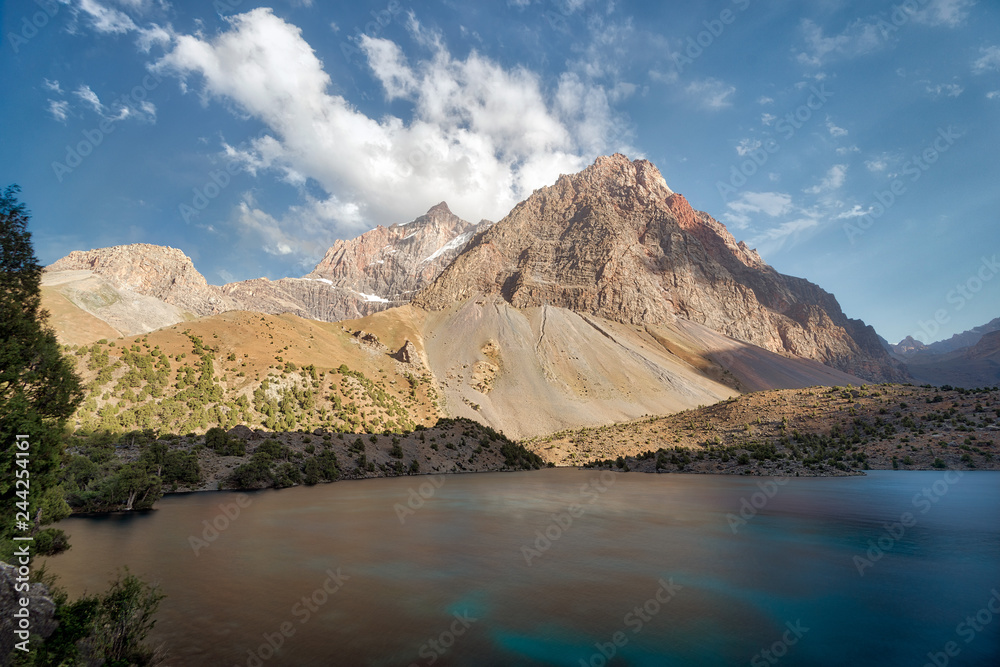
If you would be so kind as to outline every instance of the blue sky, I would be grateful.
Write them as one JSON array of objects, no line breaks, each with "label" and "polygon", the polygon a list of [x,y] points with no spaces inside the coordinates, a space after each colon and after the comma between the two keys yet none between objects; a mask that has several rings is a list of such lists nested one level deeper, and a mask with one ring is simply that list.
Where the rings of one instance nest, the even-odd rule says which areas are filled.
[{"label": "blue sky", "polygon": [[532,191],[615,151],[657,164],[671,188],[724,223],[779,271],[807,278],[835,294],[849,316],[863,319],[894,343],[909,333],[929,342],[1000,316],[1000,168],[1000,5],[992,0],[823,1],[815,2],[732,0],[652,3],[600,0],[513,0],[485,3],[383,1],[347,3],[283,0],[262,4],[248,0],[9,0],[2,4],[0,184],[18,183],[32,212],[36,252],[46,264],[74,250],[145,241],[182,248],[211,282],[305,274],[337,238],[353,237],[375,225],[409,221],[443,199],[466,220],[498,219]]}]

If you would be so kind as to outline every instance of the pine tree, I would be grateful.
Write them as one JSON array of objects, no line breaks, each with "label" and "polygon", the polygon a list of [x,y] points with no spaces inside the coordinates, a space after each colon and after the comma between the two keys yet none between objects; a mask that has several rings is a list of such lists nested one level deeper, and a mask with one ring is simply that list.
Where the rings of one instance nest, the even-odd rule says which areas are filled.
[{"label": "pine tree", "polygon": [[[40,527],[64,517],[69,511],[57,481],[64,446],[63,435],[67,422],[83,398],[80,382],[70,363],[62,354],[54,333],[47,325],[47,314],[41,307],[41,286],[42,268],[35,257],[27,227],[30,216],[23,203],[17,202],[18,186],[9,186],[0,196],[0,522],[0,558],[9,557],[13,546],[9,538],[17,531],[15,525],[16,502],[21,499],[16,495],[15,474],[19,435],[28,435],[30,483],[28,495],[31,530],[38,534]],[[35,546],[52,544],[52,533],[45,533]]]}]

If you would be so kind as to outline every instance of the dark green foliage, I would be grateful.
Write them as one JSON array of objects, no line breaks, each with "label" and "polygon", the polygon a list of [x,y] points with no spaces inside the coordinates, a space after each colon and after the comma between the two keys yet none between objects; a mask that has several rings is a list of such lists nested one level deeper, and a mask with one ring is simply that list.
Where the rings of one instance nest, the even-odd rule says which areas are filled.
[{"label": "dark green foliage", "polygon": [[246,447],[245,443],[242,439],[234,437],[230,437],[222,427],[212,427],[206,432],[205,439],[206,446],[212,449],[218,454],[224,456],[244,456],[246,453]]},{"label": "dark green foliage", "polygon": [[506,465],[518,469],[538,469],[544,464],[543,460],[539,455],[527,450],[524,446],[519,443],[508,440],[501,445],[500,453],[504,456]]},{"label": "dark green foliage", "polygon": [[13,665],[44,667],[55,665],[103,665],[107,667],[143,667],[161,663],[160,652],[143,643],[156,623],[153,617],[164,596],[156,585],[150,585],[132,574],[125,568],[102,594],[86,596],[69,603],[66,593],[50,584],[50,590],[56,605],[57,628],[44,643],[36,644],[30,653],[17,655]]},{"label": "dark green foliage", "polygon": [[[17,201],[18,186],[10,186],[0,194],[0,416],[0,470],[5,471],[0,480],[0,558],[7,557],[14,546],[10,540],[17,500],[14,474],[8,474],[15,467],[18,434],[30,436],[30,477],[29,514],[37,517],[46,490],[57,485],[63,448],[62,435],[68,420],[83,399],[82,388],[70,362],[63,357],[54,334],[46,324],[47,314],[41,308],[40,287],[42,268],[35,258],[27,225],[30,217],[24,205]],[[36,527],[62,518],[66,513],[53,506],[39,515]]]}]

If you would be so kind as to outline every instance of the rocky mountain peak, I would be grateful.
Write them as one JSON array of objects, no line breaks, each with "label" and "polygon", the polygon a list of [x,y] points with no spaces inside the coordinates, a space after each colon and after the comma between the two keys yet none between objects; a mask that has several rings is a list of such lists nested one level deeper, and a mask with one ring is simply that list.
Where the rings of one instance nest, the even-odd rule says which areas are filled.
[{"label": "rocky mountain peak", "polygon": [[476,236],[465,250],[413,301],[418,306],[437,311],[479,295],[498,295],[518,309],[552,305],[629,324],[661,324],[684,318],[771,351],[814,359],[862,377],[900,379],[904,375],[896,369],[871,328],[844,315],[834,297],[810,282],[777,273],[744,243],[738,243],[722,223],[692,207],[684,196],[673,192],[653,164],[618,154],[600,158],[577,175],[561,176],[553,186],[539,189],[488,230]]},{"label": "rocky mountain peak", "polygon": [[87,270],[104,277],[111,281],[117,288],[156,298],[198,315],[208,315],[236,308],[238,304],[222,295],[219,288],[209,285],[203,275],[198,272],[190,258],[180,250],[171,247],[141,243],[84,251],[74,251],[46,268],[50,272],[73,270]]}]

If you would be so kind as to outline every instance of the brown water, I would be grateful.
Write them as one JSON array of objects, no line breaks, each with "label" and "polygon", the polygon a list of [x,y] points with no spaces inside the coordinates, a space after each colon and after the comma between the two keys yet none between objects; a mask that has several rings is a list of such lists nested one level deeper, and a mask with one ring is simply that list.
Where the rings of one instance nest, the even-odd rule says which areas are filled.
[{"label": "brown water", "polygon": [[[1000,473],[970,473],[945,485],[942,473],[880,473],[864,478],[798,479],[761,489],[759,479],[685,475],[602,474],[594,471],[548,470],[533,472],[364,480],[249,494],[205,493],[163,498],[154,512],[68,520],[59,525],[71,535],[72,550],[48,562],[72,594],[101,590],[120,564],[161,585],[166,595],[153,638],[168,645],[174,665],[585,665],[746,664],[780,640],[792,622],[810,628],[795,644],[782,646],[783,664],[918,664],[956,636],[956,624],[988,602],[991,588],[1000,586]],[[854,559],[908,510],[918,518],[861,577]],[[950,664],[991,664],[1000,648],[1000,619],[977,635]],[[730,524],[744,499],[764,505],[734,532]],[[922,513],[913,495],[937,483],[944,492]],[[192,538],[212,538],[203,521],[223,528],[213,540],[192,545]]]}]

